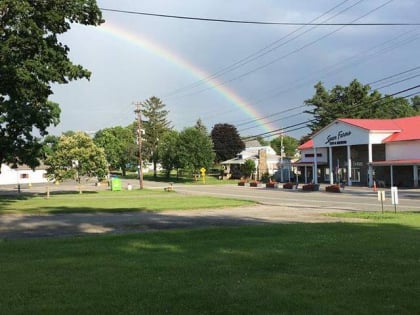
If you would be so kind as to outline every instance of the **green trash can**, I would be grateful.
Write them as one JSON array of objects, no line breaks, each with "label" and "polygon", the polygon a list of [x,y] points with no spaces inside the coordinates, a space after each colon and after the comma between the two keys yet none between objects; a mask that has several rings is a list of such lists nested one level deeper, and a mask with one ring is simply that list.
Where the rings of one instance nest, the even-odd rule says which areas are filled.
[{"label": "green trash can", "polygon": [[111,191],[121,191],[122,189],[122,183],[120,178],[112,178],[111,181]]}]

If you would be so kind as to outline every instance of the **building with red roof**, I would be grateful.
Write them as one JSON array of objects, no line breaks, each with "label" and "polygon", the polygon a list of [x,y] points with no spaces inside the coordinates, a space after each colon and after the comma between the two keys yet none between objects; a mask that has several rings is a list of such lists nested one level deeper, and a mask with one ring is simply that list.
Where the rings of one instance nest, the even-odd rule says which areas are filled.
[{"label": "building with red roof", "polygon": [[420,116],[392,119],[338,119],[313,135],[311,139],[299,147],[301,158],[295,165],[301,169],[304,168],[304,182],[310,180],[316,183],[321,182],[331,183],[344,181],[349,185],[357,184],[371,186],[375,183],[391,186],[419,187],[420,146]]}]

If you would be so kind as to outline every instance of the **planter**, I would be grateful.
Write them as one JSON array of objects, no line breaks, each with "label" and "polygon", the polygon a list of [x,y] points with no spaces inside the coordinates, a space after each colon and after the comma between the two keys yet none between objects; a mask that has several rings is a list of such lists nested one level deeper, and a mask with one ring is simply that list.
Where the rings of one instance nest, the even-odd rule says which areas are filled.
[{"label": "planter", "polygon": [[250,187],[258,187],[258,182],[250,182]]},{"label": "planter", "polygon": [[240,181],[239,183],[238,181],[238,186],[245,186],[245,182],[244,181]]},{"label": "planter", "polygon": [[339,193],[341,192],[341,189],[339,185],[331,185],[329,186],[328,186],[325,188],[326,192],[330,192]]},{"label": "planter", "polygon": [[319,191],[319,184],[305,184],[307,185],[303,185],[302,188],[303,191]]},{"label": "planter", "polygon": [[266,183],[266,188],[277,188],[277,183],[272,182],[270,183]]},{"label": "planter", "polygon": [[283,184],[283,189],[293,189],[294,188],[294,184],[289,182],[290,183],[287,183]]}]

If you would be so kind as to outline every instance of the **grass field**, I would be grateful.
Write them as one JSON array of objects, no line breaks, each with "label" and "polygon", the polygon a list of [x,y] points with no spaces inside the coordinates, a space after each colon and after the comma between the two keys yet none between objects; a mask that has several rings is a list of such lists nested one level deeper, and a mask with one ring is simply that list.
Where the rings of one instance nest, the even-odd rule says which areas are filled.
[{"label": "grass field", "polygon": [[195,230],[182,230],[132,235],[8,241],[0,241],[0,314],[7,314],[213,314],[418,314],[420,310],[420,214],[365,214],[347,215],[373,219],[369,223],[337,224],[295,224]]},{"label": "grass field", "polygon": [[13,213],[55,213],[100,212],[119,212],[142,211],[183,210],[205,208],[209,208],[232,207],[255,204],[255,202],[243,200],[202,196],[188,196],[175,193],[152,190],[135,190],[131,191],[117,191],[119,192],[108,191],[76,193],[71,194],[67,193],[53,195],[47,200],[44,193],[43,195],[0,196],[0,214]]}]

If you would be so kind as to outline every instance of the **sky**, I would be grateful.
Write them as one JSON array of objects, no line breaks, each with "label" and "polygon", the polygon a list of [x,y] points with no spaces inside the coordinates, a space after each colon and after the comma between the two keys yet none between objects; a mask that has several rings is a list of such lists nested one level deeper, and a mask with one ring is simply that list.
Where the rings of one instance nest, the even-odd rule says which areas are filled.
[{"label": "sky", "polygon": [[[210,130],[216,123],[227,123],[235,125],[242,136],[257,135],[270,136],[270,132],[282,130],[285,134],[298,138],[308,133],[305,122],[312,117],[303,112],[310,108],[303,103],[315,94],[314,85],[320,80],[328,90],[337,85],[348,85],[354,78],[377,89],[383,94],[391,94],[420,84],[420,64],[420,26],[307,26],[239,24],[176,19],[103,11],[104,24],[98,27],[73,25],[70,31],[60,36],[60,40],[70,48],[69,58],[75,63],[82,65],[93,73],[90,80],[79,80],[63,85],[54,85],[51,100],[59,103],[62,112],[60,125],[49,129],[50,133],[57,135],[69,130],[93,133],[105,128],[128,125],[135,120],[134,103],[143,102],[153,96],[160,98],[169,112],[168,118],[176,130],[193,126],[199,118]],[[251,0],[148,0],[97,0],[99,8],[173,15],[235,20],[306,23],[419,23],[420,2],[416,0],[325,0],[321,1]],[[403,96],[420,91],[416,89],[399,96]]]}]

